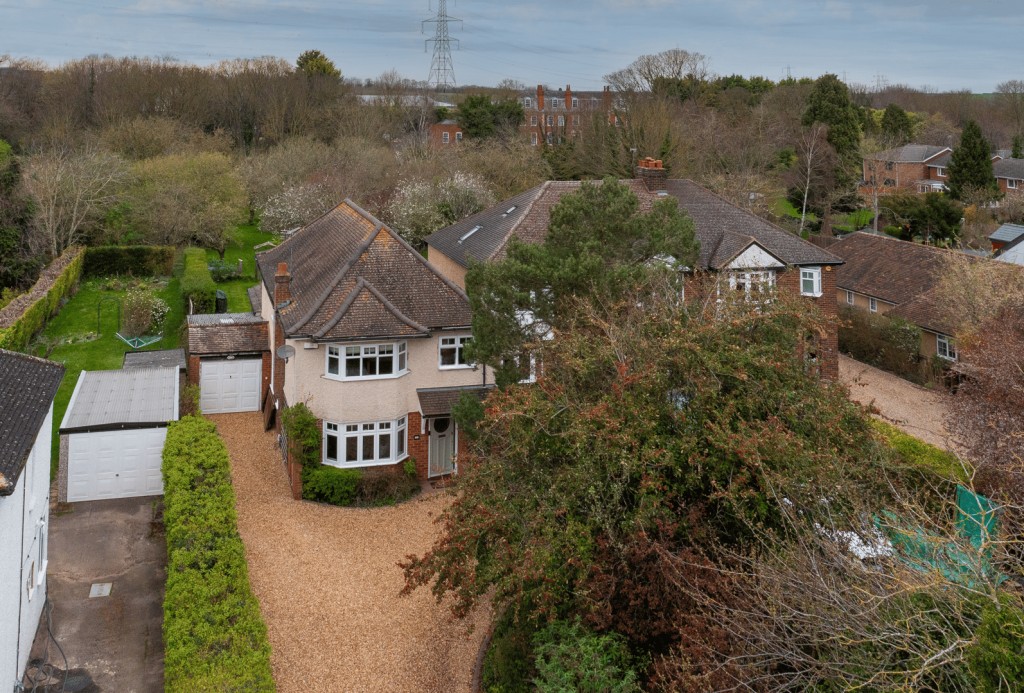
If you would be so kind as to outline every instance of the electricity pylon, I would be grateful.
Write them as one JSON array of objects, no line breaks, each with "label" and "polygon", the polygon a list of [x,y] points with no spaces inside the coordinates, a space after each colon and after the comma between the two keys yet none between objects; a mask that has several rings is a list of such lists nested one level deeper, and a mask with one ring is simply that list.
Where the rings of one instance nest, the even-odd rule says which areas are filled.
[{"label": "electricity pylon", "polygon": [[459,40],[449,37],[449,23],[462,21],[447,14],[447,0],[438,0],[438,9],[436,17],[422,22],[422,30],[425,31],[425,24],[430,23],[435,24],[434,38],[425,40],[425,50],[427,45],[433,43],[433,54],[428,81],[436,91],[444,93],[453,90],[456,84],[451,53],[451,46],[453,42],[458,49]]}]

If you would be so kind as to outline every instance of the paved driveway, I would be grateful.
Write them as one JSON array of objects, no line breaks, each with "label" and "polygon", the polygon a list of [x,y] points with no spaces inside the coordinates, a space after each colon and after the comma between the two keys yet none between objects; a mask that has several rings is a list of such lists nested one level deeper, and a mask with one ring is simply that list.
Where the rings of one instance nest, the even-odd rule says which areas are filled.
[{"label": "paved driveway", "polygon": [[[162,501],[160,496],[74,503],[68,511],[51,512],[49,533],[48,598],[53,605],[52,618],[53,634],[66,655],[71,676],[67,690],[91,690],[148,693],[163,690],[162,604],[166,574],[166,549],[161,523],[154,524],[154,514]],[[30,657],[42,657],[47,643],[45,615]],[[65,664],[51,641],[47,653],[48,663],[63,669]],[[109,596],[89,598],[92,584],[110,583]],[[91,678],[97,688],[80,687]]]},{"label": "paved driveway", "polygon": [[839,370],[840,380],[849,387],[851,400],[876,408],[879,417],[897,426],[905,432],[942,449],[955,449],[955,442],[946,429],[944,421],[951,405],[951,396],[939,386],[934,389],[924,388],[889,373],[840,354]]},{"label": "paved driveway", "polygon": [[490,615],[480,609],[471,620],[475,630],[467,634],[469,623],[453,619],[444,605],[438,605],[427,588],[406,597],[398,596],[405,581],[396,563],[412,552],[419,554],[429,548],[438,531],[434,521],[444,506],[445,496],[437,491],[392,508],[344,509],[291,499],[273,433],[264,433],[260,413],[211,416],[228,446],[237,501],[239,529],[245,545],[251,581],[268,626],[274,675],[280,691],[334,691],[445,692],[470,690],[473,664]]}]

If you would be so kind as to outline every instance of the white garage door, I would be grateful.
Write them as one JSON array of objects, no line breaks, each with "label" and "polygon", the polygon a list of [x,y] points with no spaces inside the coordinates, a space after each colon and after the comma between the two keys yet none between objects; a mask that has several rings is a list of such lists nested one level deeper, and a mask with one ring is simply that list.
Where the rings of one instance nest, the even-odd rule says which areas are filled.
[{"label": "white garage door", "polygon": [[217,359],[201,361],[200,388],[201,386],[200,405],[201,411],[206,414],[258,411],[260,407],[260,390],[262,370],[262,359]]},{"label": "white garage door", "polygon": [[126,430],[69,434],[68,465],[68,491],[67,498],[70,502],[163,494],[161,470],[162,454],[167,428],[147,428]]}]

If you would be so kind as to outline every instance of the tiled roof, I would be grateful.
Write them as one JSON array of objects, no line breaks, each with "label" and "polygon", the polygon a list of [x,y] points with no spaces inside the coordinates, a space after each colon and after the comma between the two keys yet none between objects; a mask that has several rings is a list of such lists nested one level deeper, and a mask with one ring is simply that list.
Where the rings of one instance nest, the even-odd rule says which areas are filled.
[{"label": "tiled roof", "polygon": [[951,157],[951,153],[948,152],[934,159],[929,160],[927,164],[929,167],[944,168],[948,168]]},{"label": "tiled roof", "polygon": [[110,429],[128,425],[162,425],[175,419],[178,411],[177,403],[179,374],[177,368],[134,368],[125,370],[83,371],[80,377],[68,408],[60,427],[61,432]]},{"label": "tiled roof", "polygon": [[59,364],[19,353],[0,349],[0,436],[0,496],[9,495],[13,492],[33,446],[50,409],[51,404],[63,377],[64,367]]},{"label": "tiled roof", "polygon": [[952,336],[956,329],[950,320],[948,314],[938,302],[934,290],[927,290],[908,301],[897,306],[885,314],[889,316],[902,318],[920,327],[930,331]]},{"label": "tiled roof", "polygon": [[267,321],[250,313],[233,313],[229,314],[208,314],[187,316],[187,326],[188,350],[191,355],[235,354],[267,351],[269,347],[269,334]]},{"label": "tiled roof", "polygon": [[948,147],[929,145],[909,144],[900,147],[875,153],[869,157],[881,161],[888,161],[900,163],[923,163],[940,153],[949,151]]},{"label": "tiled roof", "polygon": [[261,285],[257,284],[247,289],[247,293],[253,314],[258,316],[261,315],[262,307],[262,294]]},{"label": "tiled roof", "polygon": [[993,171],[996,178],[1024,179],[1024,159],[1019,159],[1007,158],[993,162]]},{"label": "tiled roof", "polygon": [[[688,180],[666,180],[666,191],[694,221],[696,234],[701,246],[699,265],[704,268],[718,269],[755,241],[787,264],[840,264],[841,260],[828,252],[730,203],[704,188]],[[470,260],[483,261],[504,258],[511,237],[529,243],[542,243],[547,233],[551,209],[566,193],[578,190],[582,183],[571,181],[550,181],[434,233],[427,239],[427,243],[461,265],[468,266]],[[661,195],[649,192],[641,180],[621,180],[638,196],[640,212],[649,211]]]},{"label": "tiled roof", "polygon": [[458,401],[463,393],[470,393],[482,401],[493,388],[486,386],[465,386],[459,387],[423,388],[417,390],[421,414],[425,417],[441,416],[450,415],[453,407]]},{"label": "tiled roof", "polygon": [[853,291],[899,305],[907,302],[924,292],[931,290],[937,281],[947,251],[930,246],[903,241],[887,236],[856,232],[831,245],[830,251],[844,260],[845,264],[837,270],[836,282],[837,288]]},{"label": "tiled roof", "polygon": [[123,360],[123,368],[175,367],[183,371],[186,367],[186,360],[184,348],[134,352],[125,352]]},{"label": "tiled roof", "polygon": [[1024,225],[1007,223],[1002,225],[988,237],[990,240],[999,242],[1010,243],[1024,236]]},{"label": "tiled roof", "polygon": [[269,295],[274,296],[275,271],[279,263],[287,263],[291,275],[290,302],[276,308],[287,335],[327,340],[348,337],[374,338],[395,336],[395,329],[423,334],[432,329],[470,326],[471,315],[466,294],[441,275],[416,251],[393,231],[350,201],[346,201],[299,231],[282,244],[257,256],[261,274]]}]

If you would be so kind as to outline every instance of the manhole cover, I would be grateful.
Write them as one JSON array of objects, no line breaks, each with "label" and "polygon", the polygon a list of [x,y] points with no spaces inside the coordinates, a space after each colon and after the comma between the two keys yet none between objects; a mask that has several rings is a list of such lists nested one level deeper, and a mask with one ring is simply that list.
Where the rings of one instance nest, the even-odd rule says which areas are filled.
[{"label": "manhole cover", "polygon": [[92,583],[90,591],[89,598],[107,597],[111,594],[112,583]]}]

